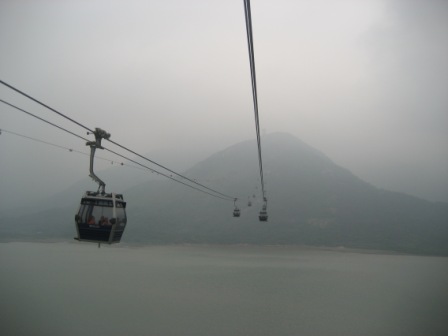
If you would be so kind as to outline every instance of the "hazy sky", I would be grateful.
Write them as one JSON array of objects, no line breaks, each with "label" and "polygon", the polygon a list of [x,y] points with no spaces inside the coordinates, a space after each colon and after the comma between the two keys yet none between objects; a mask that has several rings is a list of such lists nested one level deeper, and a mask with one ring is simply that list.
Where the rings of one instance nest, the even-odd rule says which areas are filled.
[{"label": "hazy sky", "polygon": [[[102,127],[112,134],[112,139],[141,153],[164,149],[201,158],[243,140],[255,138],[255,134],[243,0],[104,1],[92,0],[1,0],[0,5],[0,79],[13,85],[91,128]],[[251,0],[261,129],[268,133],[279,131],[292,133],[365,180],[379,187],[401,191],[432,200],[448,200],[448,0]],[[62,189],[87,175],[87,158],[3,133],[0,137],[0,162],[2,199],[22,199],[25,185],[29,187],[28,193]],[[87,152],[84,142],[0,103],[0,128]],[[1,98],[84,136],[85,131],[1,86]]]}]

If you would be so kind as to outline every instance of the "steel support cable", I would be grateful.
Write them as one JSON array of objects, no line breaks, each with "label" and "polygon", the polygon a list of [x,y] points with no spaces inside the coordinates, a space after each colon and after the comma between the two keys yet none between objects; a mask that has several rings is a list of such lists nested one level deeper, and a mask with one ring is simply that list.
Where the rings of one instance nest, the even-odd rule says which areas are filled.
[{"label": "steel support cable", "polygon": [[250,4],[250,0],[244,0],[245,17],[246,21],[246,26],[248,45],[250,68],[251,72],[252,90],[254,106],[255,123],[257,139],[258,153],[260,175],[262,191],[263,199],[265,200],[264,178],[262,160],[261,144],[259,123],[258,104],[257,94],[256,79],[255,65],[254,50],[252,28],[251,11]]},{"label": "steel support cable", "polygon": [[[0,132],[3,132],[17,136],[48,145],[67,150],[88,156],[90,156],[90,154],[79,151],[73,149],[58,145],[45,141],[31,137],[27,136],[14,132],[3,129],[0,129]],[[115,155],[119,156],[129,161],[133,162],[142,166],[146,172],[146,170],[150,170],[151,172],[159,174],[175,181],[183,184],[201,192],[204,192],[204,191],[197,188],[191,186],[175,179],[167,175],[166,175],[139,163],[120,154],[106,148],[104,150],[108,151]],[[114,162],[108,159],[96,156],[96,158],[104,160],[110,162]],[[126,165],[126,166],[135,168],[142,169],[142,168]],[[218,197],[218,196],[205,192],[211,196]]]},{"label": "steel support cable", "polygon": [[0,102],[1,102],[20,111],[29,115],[35,118],[53,126],[64,131],[73,135],[77,137],[86,141],[86,142],[90,141],[90,140],[72,132],[64,128],[53,123],[31,113],[16,106],[1,99],[0,98]]},{"label": "steel support cable", "polygon": [[[28,136],[11,131],[6,130],[2,128],[1,130],[0,128],[0,135],[2,131],[3,132],[10,134],[27,139],[40,143],[66,150],[87,156],[90,156],[90,154],[70,148],[59,145],[46,141]],[[101,159],[99,160],[107,161],[113,164],[116,163],[121,165],[124,166],[132,168],[146,171],[148,169],[134,166],[126,164],[121,162],[117,162],[100,156],[95,156],[96,159]]]},{"label": "steel support cable", "polygon": [[[218,197],[222,199],[226,198],[230,201],[233,201],[235,197],[224,194],[217,191],[213,189],[207,187],[202,184],[197,182],[174,171],[154,161],[149,159],[142,155],[137,153],[136,152],[109,139],[106,139],[111,143],[137,156],[170,172],[171,173],[176,175],[188,181],[224,197]],[[0,83],[17,92],[24,96],[45,107],[63,117],[69,120],[92,133],[94,132],[84,125],[78,122],[58,111],[43,103],[11,85],[4,82],[4,81],[0,80]],[[0,100],[4,103],[14,107],[13,105]],[[89,140],[83,138],[84,140],[89,141]],[[59,126],[55,126],[59,128]]]},{"label": "steel support cable", "polygon": [[251,55],[252,65],[251,70],[252,74],[253,93],[254,101],[254,111],[256,126],[256,130],[258,150],[259,164],[260,173],[262,190],[263,194],[263,199],[265,195],[264,192],[264,176],[262,163],[261,144],[261,140],[259,122],[258,104],[258,100],[256,80],[255,62],[254,55],[254,51],[252,35],[251,20],[249,15],[249,22],[251,41],[250,39],[251,51]]},{"label": "steel support cable", "polygon": [[222,196],[221,199],[225,199],[233,201],[236,198],[217,191],[210,188],[189,178],[182,175],[174,171],[143,156],[126,147],[119,144],[110,139],[106,139],[106,140],[119,147],[137,156],[158,166],[182,178],[202,187],[206,189]]},{"label": "steel support cable", "polygon": [[165,177],[174,181],[182,184],[196,190],[214,197],[229,201],[229,199],[216,195],[195,187],[183,182],[176,179],[171,176],[165,174],[144,165],[136,161],[126,157],[109,149],[103,147],[103,149],[132,162],[141,166],[149,170]]},{"label": "steel support cable", "polygon": [[1,80],[0,79],[0,83],[15,91],[41,105],[52,111],[57,114],[67,119],[92,133],[93,133],[93,131],[87,127],[58,111],[45,104],[14,87]]},{"label": "steel support cable", "polygon": [[89,154],[79,151],[66,147],[49,142],[35,138],[21,134],[11,131],[6,130],[2,128],[0,131],[20,137],[25,138],[30,140],[48,145],[62,149],[67,150],[71,152],[76,152],[80,154],[89,155]]},{"label": "steel support cable", "polygon": [[252,31],[251,22],[251,18],[247,16],[250,11],[250,3],[245,2],[246,27],[248,46],[248,52],[251,75],[251,79],[252,89],[254,108],[255,122],[257,138],[257,146],[259,143],[259,136],[258,138],[259,131],[258,112],[257,114],[258,108],[257,94],[256,85],[256,75],[251,64],[255,64],[255,61],[253,55]]},{"label": "steel support cable", "polygon": [[248,0],[247,3],[247,10],[246,10],[248,21],[247,19],[248,25],[247,23],[248,31],[248,44],[250,45],[249,50],[250,58],[253,89],[254,103],[254,111],[256,123],[257,142],[258,146],[259,162],[261,182],[262,188],[263,198],[265,197],[264,188],[264,178],[262,162],[261,147],[260,129],[259,124],[258,101],[256,78],[255,64],[254,51],[253,38],[252,25],[251,14],[250,1]]},{"label": "steel support cable", "polygon": [[[200,189],[178,180],[168,175],[151,168],[138,162],[104,147],[103,149],[123,158],[153,172],[189,187],[193,189],[204,193],[217,198],[229,201],[232,201],[236,198],[228,198],[230,197],[225,198],[221,196],[216,195]],[[44,119],[35,115],[16,106],[5,101],[0,99],[0,103],[1,102],[20,111],[38,119],[57,128],[75,136],[87,142],[90,140],[76,134],[66,129]],[[187,179],[199,185],[203,186],[202,185],[189,179]],[[216,193],[213,189],[206,188]]]},{"label": "steel support cable", "polygon": [[264,199],[264,178],[261,155],[261,145],[259,124],[258,105],[255,68],[254,49],[253,42],[252,25],[251,16],[250,1],[245,1],[246,26],[248,42],[249,55],[250,67],[251,71],[252,89],[254,105],[254,110],[256,129],[257,140],[259,161],[260,174],[262,187],[263,197]]}]

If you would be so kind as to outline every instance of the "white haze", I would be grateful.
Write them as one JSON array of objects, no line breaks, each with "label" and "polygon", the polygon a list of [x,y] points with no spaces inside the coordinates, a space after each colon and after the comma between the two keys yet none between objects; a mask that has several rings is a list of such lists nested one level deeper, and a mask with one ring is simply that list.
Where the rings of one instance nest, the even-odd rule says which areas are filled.
[{"label": "white haze", "polygon": [[[90,128],[102,127],[112,134],[112,139],[140,153],[165,153],[151,158],[164,164],[173,163],[173,169],[184,169],[187,165],[183,159],[191,155],[190,164],[228,146],[255,136],[243,1],[192,0],[156,1],[27,1],[3,0],[0,4],[0,79],[26,92]],[[325,153],[337,163],[349,169],[363,179],[379,187],[404,192],[431,200],[448,201],[448,39],[448,2],[433,0],[338,0],[280,1],[252,0],[252,13],[261,129],[267,132],[289,132]],[[48,196],[87,176],[88,160],[85,156],[38,143],[3,132],[0,138],[1,206],[6,207],[16,202]],[[77,150],[88,152],[83,141],[0,103],[0,128]],[[87,137],[84,130],[1,85],[0,98]],[[98,161],[98,170],[108,168],[111,163]],[[123,160],[101,151],[102,156],[115,161]],[[130,170],[115,166],[123,171],[124,180]],[[131,174],[146,174],[134,169]]]}]

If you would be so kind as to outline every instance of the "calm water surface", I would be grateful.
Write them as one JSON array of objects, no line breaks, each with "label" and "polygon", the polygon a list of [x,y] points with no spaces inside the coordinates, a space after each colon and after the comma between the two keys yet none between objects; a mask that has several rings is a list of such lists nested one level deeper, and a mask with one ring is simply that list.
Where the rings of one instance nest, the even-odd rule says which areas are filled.
[{"label": "calm water surface", "polygon": [[423,335],[448,336],[448,258],[411,256],[329,251],[289,247],[203,246],[163,246],[154,247],[104,246],[99,249],[92,243],[2,243],[0,247],[0,314],[1,318],[0,333],[4,335],[188,335],[196,336],[245,335],[344,335],[385,335],[402,336]]}]

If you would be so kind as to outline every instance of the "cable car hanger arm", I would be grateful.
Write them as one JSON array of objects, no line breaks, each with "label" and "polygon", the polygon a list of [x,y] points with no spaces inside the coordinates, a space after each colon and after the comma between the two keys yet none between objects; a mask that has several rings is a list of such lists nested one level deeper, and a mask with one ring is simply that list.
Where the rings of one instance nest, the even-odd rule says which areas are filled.
[{"label": "cable car hanger arm", "polygon": [[90,146],[91,150],[90,159],[90,172],[89,176],[96,182],[99,184],[98,192],[102,194],[106,193],[105,192],[105,183],[95,174],[93,170],[94,164],[94,157],[96,149],[96,148],[103,149],[104,149],[101,145],[101,139],[103,138],[108,139],[110,136],[110,134],[103,130],[99,128],[95,128],[95,132],[91,132],[95,135],[95,141],[88,141],[85,145]]}]

